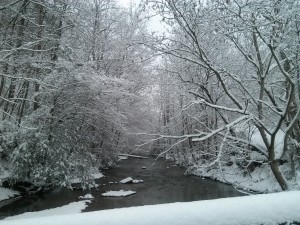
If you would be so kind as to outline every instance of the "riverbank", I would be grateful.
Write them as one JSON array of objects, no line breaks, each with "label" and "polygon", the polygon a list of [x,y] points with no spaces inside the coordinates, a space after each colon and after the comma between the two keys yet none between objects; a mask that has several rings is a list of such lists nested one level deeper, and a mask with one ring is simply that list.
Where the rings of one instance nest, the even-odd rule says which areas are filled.
[{"label": "riverbank", "polygon": [[[262,224],[266,225],[285,224],[291,224],[296,225],[300,224],[300,204],[300,191],[294,191],[292,192],[285,192],[269,194],[256,195],[240,197],[183,203],[159,204],[160,205],[145,206],[99,211],[84,213],[74,213],[70,214],[70,207],[66,207],[69,211],[64,213],[61,211],[60,215],[44,212],[40,214],[35,214],[33,218],[19,219],[10,218],[10,220],[0,221],[0,224],[11,225],[63,225],[67,224],[78,225],[147,225],[164,225],[168,224],[177,225],[196,225],[200,224],[205,225],[234,225],[232,224],[246,225],[250,224],[254,225]],[[74,205],[78,208],[78,203]]]},{"label": "riverbank", "polygon": [[[0,206],[1,208],[1,203],[5,200],[12,200],[15,198],[22,196],[31,195],[35,195],[46,190],[52,189],[55,188],[55,185],[50,185],[49,187],[45,186],[39,186],[35,184],[27,182],[18,182],[12,186],[6,185],[8,187],[1,187],[0,185]],[[82,186],[82,179],[78,177],[69,180],[69,188],[84,188],[87,186]],[[90,175],[92,180],[94,181],[99,179],[103,177],[104,176],[98,169],[94,168]],[[9,184],[9,176],[5,176],[7,177],[1,177],[0,182],[0,184],[6,183]],[[94,183],[89,185],[88,188],[94,188],[98,186]]]},{"label": "riverbank", "polygon": [[10,189],[6,188],[0,187],[0,202],[6,200],[17,197],[18,196],[20,196],[20,192]]},{"label": "riverbank", "polygon": [[[282,191],[271,170],[269,165],[262,165],[256,168],[250,172],[246,172],[239,167],[235,164],[229,165],[231,166],[225,165],[220,167],[216,166],[212,168],[210,168],[203,166],[195,166],[187,169],[188,173],[196,176],[208,178],[214,180],[228,184],[232,185],[234,187],[239,190],[243,190],[249,193],[269,193],[278,192]],[[287,180],[289,190],[300,190],[300,172],[294,179]],[[288,171],[287,165],[283,165],[285,166],[281,166],[281,170],[285,172]]]},{"label": "riverbank", "polygon": [[[236,189],[242,192],[249,193],[268,193],[281,192],[282,190],[273,173],[269,164],[267,163],[262,163],[263,160],[259,161],[254,160],[250,163],[246,164],[242,160],[242,162],[236,160],[235,157],[221,157],[219,161],[213,162],[202,158],[194,160],[191,153],[187,153],[184,155],[179,152],[175,154],[167,154],[166,159],[173,161],[175,164],[185,166],[186,170],[186,174],[192,175],[221,182],[227,184],[231,185]],[[296,166],[295,175],[292,176],[290,164],[286,163],[282,163],[279,168],[286,180],[288,186],[288,190],[300,190],[300,173],[299,166]],[[257,154],[253,154],[252,157],[259,160]]]}]

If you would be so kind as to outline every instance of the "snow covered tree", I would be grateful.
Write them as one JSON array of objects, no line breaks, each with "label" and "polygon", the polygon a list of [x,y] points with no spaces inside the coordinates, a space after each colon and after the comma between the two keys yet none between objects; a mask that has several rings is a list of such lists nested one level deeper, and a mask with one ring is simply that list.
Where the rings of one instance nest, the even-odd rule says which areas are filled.
[{"label": "snow covered tree", "polygon": [[[204,110],[210,109],[215,115],[209,112],[211,118],[215,117],[213,124],[199,120],[206,127],[192,133],[171,138],[185,139],[192,138],[194,142],[206,141],[215,137],[218,145],[216,154],[212,155],[212,161],[209,165],[220,164],[225,153],[232,155],[242,154],[245,160],[249,162],[246,167],[258,159],[250,158],[251,152],[257,152],[264,160],[259,162],[268,164],[282,190],[288,189],[286,178],[293,179],[287,174],[292,173],[295,177],[295,172],[299,166],[299,160],[296,156],[299,152],[298,144],[299,116],[299,91],[298,87],[299,77],[298,66],[299,62],[298,55],[299,42],[298,21],[299,1],[293,1],[207,1],[205,5],[198,1],[183,1],[163,0],[161,1],[148,1],[150,6],[163,17],[164,21],[172,27],[171,34],[161,40],[154,45],[155,49],[183,62],[184,69],[175,71],[183,82],[188,82],[193,86],[198,86],[198,90],[190,93],[196,98],[186,105],[190,107],[197,104],[202,104]],[[185,73],[181,70],[188,69],[192,65],[199,69],[192,72],[198,80],[191,77],[184,79]],[[280,165],[284,162],[291,165],[290,171],[280,171]],[[234,146],[235,151],[230,150]]]},{"label": "snow covered tree", "polygon": [[148,106],[142,102],[143,92],[150,86],[146,75],[149,71],[149,51],[140,44],[145,32],[140,18],[141,12],[137,7],[128,10],[117,7],[116,2],[107,0],[84,1],[42,1],[22,0],[13,2],[6,0],[0,3],[0,35],[1,40],[0,51],[0,145],[1,161],[5,162],[5,168],[11,172],[12,181],[26,181],[39,185],[48,185],[57,184],[70,186],[73,178],[80,178],[84,185],[94,184],[90,171],[101,166],[113,165],[119,151],[134,147],[127,142],[127,133],[136,129],[133,113],[142,113]]}]

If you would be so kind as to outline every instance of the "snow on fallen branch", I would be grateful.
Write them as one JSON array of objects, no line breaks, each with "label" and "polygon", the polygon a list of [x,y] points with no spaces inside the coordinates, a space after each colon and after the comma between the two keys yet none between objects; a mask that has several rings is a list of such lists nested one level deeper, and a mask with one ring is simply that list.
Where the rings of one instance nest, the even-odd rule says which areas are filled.
[{"label": "snow on fallen branch", "polygon": [[164,154],[168,152],[174,147],[179,144],[187,140],[189,138],[187,137],[177,142],[170,147],[166,150],[162,152],[157,156],[155,160],[156,160]]},{"label": "snow on fallen branch", "polygon": [[[258,144],[251,142],[253,141],[248,141],[240,138],[228,135],[227,138],[227,139],[231,139],[229,140],[240,142],[254,147],[261,153],[266,156],[268,156],[268,154],[266,150],[259,145],[256,145]],[[217,134],[221,136],[222,136],[226,135],[225,134],[221,132],[219,133]]]},{"label": "snow on fallen branch", "polygon": [[[224,143],[225,143],[227,138],[230,131],[230,127],[228,127],[225,135],[224,136],[224,137],[221,143],[217,157],[214,161],[207,166],[205,167],[209,167],[212,166],[217,163],[219,164],[219,168],[221,167],[221,163],[220,162],[223,150]],[[220,168],[221,174],[222,172]]]},{"label": "snow on fallen branch", "polygon": [[[147,144],[151,142],[159,140],[164,138],[175,139],[181,139],[172,145],[166,150],[162,152],[157,156],[155,160],[156,160],[164,154],[168,153],[171,150],[176,146],[181,143],[191,138],[193,142],[203,141],[208,139],[215,135],[221,134],[220,133],[224,130],[229,130],[234,126],[242,121],[247,122],[253,119],[252,116],[248,115],[243,115],[245,116],[240,117],[234,121],[226,125],[208,133],[202,132],[196,134],[192,134],[177,136],[166,135],[162,135],[156,134],[159,136],[158,137],[138,146],[138,148]],[[255,147],[265,155],[266,155],[266,152],[261,148],[252,143],[245,141],[245,140],[233,137],[227,134],[225,140],[228,138],[229,139],[233,139],[244,143],[249,144]],[[213,164],[215,163],[214,161]]]},{"label": "snow on fallen branch", "polygon": [[204,136],[197,138],[193,138],[192,141],[197,142],[206,140],[211,137],[219,133],[224,130],[228,129],[245,120],[249,120],[253,119],[248,115],[244,115],[246,116],[243,116],[228,124],[213,131],[207,134],[201,133],[197,136],[200,136],[204,134]]},{"label": "snow on fallen branch", "polygon": [[210,103],[203,99],[198,100],[193,101],[187,106],[185,107],[190,107],[191,105],[198,104],[204,104],[212,108],[213,108],[226,111],[234,112],[246,115],[247,115],[251,114],[246,110],[243,110],[232,108],[227,107],[223,106],[217,105]]},{"label": "snow on fallen branch", "polygon": [[128,154],[122,153],[117,154],[120,156],[124,156],[128,157],[137,158],[147,159],[148,157],[138,155]]}]

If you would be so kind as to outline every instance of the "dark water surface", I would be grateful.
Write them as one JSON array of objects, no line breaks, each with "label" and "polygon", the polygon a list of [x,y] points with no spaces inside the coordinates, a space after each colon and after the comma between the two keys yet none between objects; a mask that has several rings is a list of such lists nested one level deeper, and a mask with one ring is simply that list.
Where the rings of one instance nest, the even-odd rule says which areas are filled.
[{"label": "dark water surface", "polygon": [[[37,211],[62,206],[78,200],[78,197],[90,192],[95,197],[84,211],[90,211],[117,208],[155,204],[178,202],[183,202],[240,196],[245,195],[235,190],[232,186],[218,182],[194,176],[184,176],[185,170],[174,165],[170,162],[159,159],[154,162],[153,158],[144,159],[136,158],[128,158],[130,159],[120,161],[119,166],[120,167],[104,171],[105,177],[99,180],[99,187],[91,190],[70,190],[62,188],[56,189],[46,193],[40,194],[36,196],[28,196],[15,201],[0,208],[0,218],[2,219],[8,216],[16,215],[24,212]],[[138,192],[134,195],[123,197],[101,197],[101,193],[112,190],[116,191],[121,190],[132,190]],[[117,182],[127,177],[131,177],[134,179],[142,179],[145,183],[133,184],[111,184],[108,182]],[[146,170],[141,168],[146,166]]]}]

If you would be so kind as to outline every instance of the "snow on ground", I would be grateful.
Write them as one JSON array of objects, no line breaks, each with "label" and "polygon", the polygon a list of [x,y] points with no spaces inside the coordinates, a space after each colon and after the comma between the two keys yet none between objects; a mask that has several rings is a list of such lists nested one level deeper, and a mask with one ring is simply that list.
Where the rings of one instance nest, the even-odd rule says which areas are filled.
[{"label": "snow on ground", "polygon": [[100,172],[99,171],[92,174],[93,179],[99,179],[105,176]]},{"label": "snow on ground", "polygon": [[[263,193],[277,192],[282,190],[275,178],[271,170],[269,165],[262,165],[250,173],[246,173],[242,170],[235,164],[229,166],[224,165],[224,166],[208,169],[204,167],[200,167],[193,170],[191,173],[192,174],[197,176],[206,177],[223,182],[228,184],[232,184],[236,188],[243,189],[247,191],[251,191]],[[300,183],[296,182],[300,177],[292,180],[287,180],[288,185],[290,190],[300,190]],[[281,171],[284,172],[288,170],[287,165],[281,166]]]},{"label": "snow on ground", "polygon": [[[99,171],[97,171],[99,170],[95,168],[92,172],[91,170],[91,178],[94,179],[99,179],[105,176]],[[77,184],[82,182],[82,179],[80,178],[74,178],[69,181],[73,184]]]},{"label": "snow on ground", "polygon": [[20,193],[16,191],[9,189],[0,187],[0,201],[6,200],[15,196],[21,195],[20,194]]},{"label": "snow on ground", "polygon": [[127,160],[128,158],[128,156],[120,156],[119,154],[118,159],[118,161],[123,160]]},{"label": "snow on ground", "polygon": [[[84,209],[87,207],[87,203],[90,203],[89,199],[84,201],[74,202],[64,206],[46,210],[44,210],[36,212],[29,212],[25,213],[15,216],[8,217],[3,220],[4,224],[8,223],[7,221],[11,220],[15,220],[31,218],[42,217],[56,216],[66,214],[70,214],[79,213]],[[3,221],[0,221],[0,225],[1,223]]]},{"label": "snow on ground", "polygon": [[291,192],[285,192],[269,194],[257,195],[201,201],[144,206],[107,210],[91,212],[66,215],[56,215],[50,214],[46,217],[35,218],[19,220],[0,221],[0,224],[13,225],[63,225],[67,224],[78,225],[152,225],[236,225],[260,225],[258,224],[271,225],[289,222],[300,222],[300,191],[293,191]]},{"label": "snow on ground", "polygon": [[[6,200],[16,196],[18,196],[21,194],[17,191],[16,191],[6,188],[0,187],[0,201]],[[0,185],[1,185],[3,181],[7,179],[10,175],[9,170],[6,168],[9,168],[9,164],[3,160],[0,160]]]},{"label": "snow on ground", "polygon": [[108,197],[123,197],[131,195],[137,193],[134,191],[129,190],[127,191],[121,190],[119,191],[109,191],[101,194],[101,196]]},{"label": "snow on ground", "polygon": [[94,198],[91,194],[87,194],[83,196],[79,196],[79,199],[94,199]]},{"label": "snow on ground", "polygon": [[4,168],[2,164],[8,164],[6,163],[2,160],[0,160],[0,183],[1,183],[7,178],[10,176],[10,173],[8,169]]},{"label": "snow on ground", "polygon": [[[285,132],[281,130],[279,130],[275,137],[275,158],[278,159],[280,158],[283,152],[284,144]],[[264,142],[260,133],[257,128],[255,128],[252,133],[250,138],[250,142],[255,145],[263,149],[267,152],[267,148]],[[270,143],[270,139],[271,139],[269,134],[266,134],[268,140]]]},{"label": "snow on ground", "polygon": [[[187,169],[187,173],[202,177],[209,177],[209,178],[233,185],[236,189],[242,189],[246,191],[264,193],[277,192],[282,190],[276,179],[270,167],[267,163],[268,161],[267,157],[259,152],[251,151],[247,157],[247,160],[254,162],[261,162],[262,164],[248,170],[241,164],[245,163],[239,158],[235,156],[225,155],[221,158],[220,165],[216,164],[210,167],[209,163],[204,160],[199,160],[198,164],[194,164]],[[283,165],[279,165],[279,168],[286,180],[289,190],[300,190],[300,170],[296,168],[296,175],[292,178],[291,172],[290,163],[284,163]],[[284,131],[280,130],[276,133],[275,146],[275,157],[279,159],[283,151],[283,146],[285,135]],[[250,141],[261,149],[267,151],[266,145],[264,143],[260,134],[257,129],[253,129]],[[186,161],[179,153],[178,156],[168,155],[166,157],[180,164]],[[268,140],[270,140],[270,135],[267,135]],[[250,170],[254,168],[254,171]]]}]

